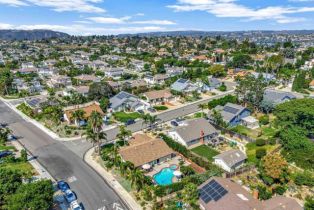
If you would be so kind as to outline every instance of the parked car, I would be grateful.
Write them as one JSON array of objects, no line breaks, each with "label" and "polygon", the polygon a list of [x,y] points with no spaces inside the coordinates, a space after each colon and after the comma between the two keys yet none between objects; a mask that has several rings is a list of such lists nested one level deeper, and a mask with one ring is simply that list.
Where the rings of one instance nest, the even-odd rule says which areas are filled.
[{"label": "parked car", "polygon": [[0,154],[0,158],[3,158],[13,154],[13,152],[9,151],[1,151]]},{"label": "parked car", "polygon": [[66,199],[68,203],[70,203],[76,200],[77,200],[77,198],[74,192],[69,189],[65,191],[65,199]]},{"label": "parked car", "polygon": [[134,119],[130,119],[125,122],[125,126],[127,126],[135,123],[135,120]]},{"label": "parked car", "polygon": [[3,123],[0,123],[0,129],[2,127],[3,128],[8,126],[9,125],[5,122],[1,122]]},{"label": "parked car", "polygon": [[176,126],[175,127],[179,125],[175,120],[174,120],[170,122],[172,126]]},{"label": "parked car", "polygon": [[58,189],[59,189],[63,192],[65,192],[65,191],[70,189],[69,185],[64,181],[60,180],[62,181],[58,181],[57,183]]},{"label": "parked car", "polygon": [[149,107],[147,110],[152,113],[155,113],[156,111],[156,109]]},{"label": "parked car", "polygon": [[83,210],[82,204],[80,204],[76,201],[72,201],[74,202],[71,202],[70,207],[71,210]]},{"label": "parked car", "polygon": [[144,114],[144,112],[145,111],[141,110],[136,111],[141,114]]},{"label": "parked car", "polygon": [[11,134],[9,134],[7,138],[8,142],[9,141],[17,140],[17,137]]}]

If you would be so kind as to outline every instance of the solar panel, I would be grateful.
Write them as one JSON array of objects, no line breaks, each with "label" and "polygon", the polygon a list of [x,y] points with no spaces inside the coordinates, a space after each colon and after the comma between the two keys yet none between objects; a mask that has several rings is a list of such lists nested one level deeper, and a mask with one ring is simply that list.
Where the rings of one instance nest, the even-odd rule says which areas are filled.
[{"label": "solar panel", "polygon": [[232,107],[226,106],[225,106],[223,110],[230,113],[235,114],[240,110]]},{"label": "solar panel", "polygon": [[120,93],[116,96],[120,99],[126,98],[128,95],[127,93],[123,92]]},{"label": "solar panel", "polygon": [[201,199],[206,203],[207,203],[212,200],[217,201],[225,195],[226,195],[228,191],[222,187],[219,183],[214,180],[211,180],[210,182],[205,185],[199,190],[200,196]]}]

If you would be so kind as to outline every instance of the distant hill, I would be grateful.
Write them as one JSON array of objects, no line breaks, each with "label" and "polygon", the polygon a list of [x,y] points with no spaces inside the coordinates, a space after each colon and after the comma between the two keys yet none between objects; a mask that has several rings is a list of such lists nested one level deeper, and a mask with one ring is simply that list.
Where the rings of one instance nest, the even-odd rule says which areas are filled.
[{"label": "distant hill", "polygon": [[66,33],[53,31],[49,30],[0,30],[0,40],[37,40],[53,38],[65,38],[71,36],[67,34]]}]

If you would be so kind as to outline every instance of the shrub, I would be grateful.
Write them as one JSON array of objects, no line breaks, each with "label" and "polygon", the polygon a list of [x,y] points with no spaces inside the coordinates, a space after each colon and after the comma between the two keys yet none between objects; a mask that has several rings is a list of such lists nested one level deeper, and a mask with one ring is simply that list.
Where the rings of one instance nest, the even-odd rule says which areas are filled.
[{"label": "shrub", "polygon": [[256,151],[256,158],[259,159],[260,159],[266,155],[266,149],[264,148],[258,148]]},{"label": "shrub", "polygon": [[284,186],[279,185],[279,187],[278,185],[275,189],[274,187],[274,191],[276,194],[283,195],[285,193],[286,189],[286,187]]},{"label": "shrub", "polygon": [[267,189],[265,186],[258,186],[257,189],[259,193],[259,199],[262,200],[266,200],[271,198],[272,197],[272,193],[268,190]]},{"label": "shrub", "polygon": [[164,106],[154,106],[155,107],[152,107],[158,111],[163,111],[168,109],[168,107]]},{"label": "shrub", "polygon": [[306,171],[302,172],[304,173],[297,173],[294,180],[295,184],[300,185],[305,185],[311,187],[313,187],[314,185],[314,176],[310,173],[312,172]]},{"label": "shrub", "polygon": [[270,139],[269,140],[269,144],[271,145],[275,145],[276,143],[276,138],[272,138]]},{"label": "shrub", "polygon": [[269,124],[269,116],[268,115],[264,115],[260,117],[259,120],[260,125],[265,125]]},{"label": "shrub", "polygon": [[264,146],[266,143],[267,142],[263,139],[257,139],[256,141],[256,145],[259,146]]}]

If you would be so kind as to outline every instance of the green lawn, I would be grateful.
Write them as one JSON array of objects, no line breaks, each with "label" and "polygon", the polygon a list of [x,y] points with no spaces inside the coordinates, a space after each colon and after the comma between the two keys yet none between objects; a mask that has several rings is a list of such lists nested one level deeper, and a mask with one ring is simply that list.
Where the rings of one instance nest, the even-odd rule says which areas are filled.
[{"label": "green lawn", "polygon": [[24,176],[26,177],[30,177],[35,174],[35,171],[31,164],[27,162],[14,162],[12,163],[6,163],[0,164],[0,169],[3,168],[10,169],[14,170],[21,171]]},{"label": "green lawn", "polygon": [[267,152],[267,153],[271,151],[276,148],[276,145],[270,145],[258,146],[254,143],[250,143],[246,144],[246,150],[247,148],[246,153],[248,158],[247,161],[252,163],[256,163],[255,164],[259,161],[258,160],[256,157],[256,149],[261,148],[265,148]]},{"label": "green lawn", "polygon": [[193,152],[208,159],[209,161],[213,161],[213,157],[219,154],[219,152],[214,149],[209,147],[210,146],[202,145],[197,147],[196,147],[190,150]]},{"label": "green lawn", "polygon": [[268,140],[268,138],[272,138],[276,133],[276,130],[274,128],[268,127],[262,127],[262,136],[265,136]]},{"label": "green lawn", "polygon": [[168,107],[166,106],[161,106],[163,105],[159,106],[154,106],[152,107],[158,111],[163,111],[168,109]]},{"label": "green lawn", "polygon": [[134,120],[141,117],[142,115],[140,113],[136,112],[129,113],[123,112],[116,112],[114,113],[113,114],[114,118],[118,121],[123,122],[125,122],[130,119],[134,119]]},{"label": "green lawn", "polygon": [[15,147],[14,146],[10,146],[0,145],[0,151],[5,150],[15,150]]}]

